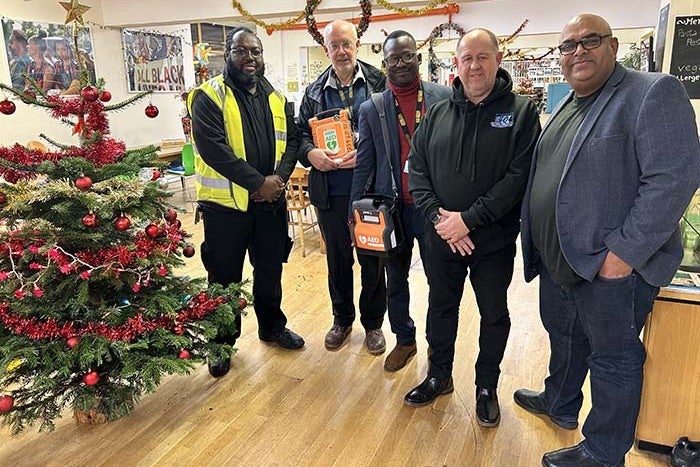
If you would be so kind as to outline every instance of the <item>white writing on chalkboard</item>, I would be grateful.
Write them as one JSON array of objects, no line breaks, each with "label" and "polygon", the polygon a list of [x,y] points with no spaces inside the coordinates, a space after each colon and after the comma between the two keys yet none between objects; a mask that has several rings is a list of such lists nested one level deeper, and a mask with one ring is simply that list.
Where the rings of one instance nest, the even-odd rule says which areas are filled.
[{"label": "white writing on chalkboard", "polygon": [[676,76],[683,84],[686,90],[691,98],[700,98],[700,16],[684,16],[675,18],[674,38],[671,57],[670,73]]},{"label": "white writing on chalkboard", "polygon": [[679,26],[683,26],[700,25],[700,18],[696,17],[678,17],[676,21],[676,25]]}]

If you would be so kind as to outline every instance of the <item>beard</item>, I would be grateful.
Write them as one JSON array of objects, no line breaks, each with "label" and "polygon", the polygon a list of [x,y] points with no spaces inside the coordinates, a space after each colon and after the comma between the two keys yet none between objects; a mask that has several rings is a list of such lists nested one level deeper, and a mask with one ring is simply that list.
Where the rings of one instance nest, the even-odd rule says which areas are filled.
[{"label": "beard", "polygon": [[265,69],[264,63],[259,67],[257,68],[254,74],[248,74],[233,66],[227,66],[227,71],[228,75],[236,86],[248,89],[256,85],[264,75]]}]

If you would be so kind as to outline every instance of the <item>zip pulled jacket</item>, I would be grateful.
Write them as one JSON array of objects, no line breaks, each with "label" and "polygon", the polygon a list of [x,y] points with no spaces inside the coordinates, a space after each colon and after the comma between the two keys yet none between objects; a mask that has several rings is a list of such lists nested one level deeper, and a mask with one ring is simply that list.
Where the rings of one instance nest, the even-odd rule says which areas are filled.
[{"label": "zip pulled jacket", "polygon": [[512,94],[512,81],[506,70],[498,69],[495,86],[490,95],[477,105],[465,99],[462,83],[459,78],[454,79],[451,99],[439,102],[431,107],[413,137],[413,145],[409,158],[409,189],[419,210],[430,220],[440,207],[447,210],[460,212],[463,220],[470,231],[469,235],[476,247],[475,254],[485,254],[499,250],[514,242],[519,232],[520,207],[527,182],[534,147],[540,132],[539,118],[534,104],[528,98]]}]

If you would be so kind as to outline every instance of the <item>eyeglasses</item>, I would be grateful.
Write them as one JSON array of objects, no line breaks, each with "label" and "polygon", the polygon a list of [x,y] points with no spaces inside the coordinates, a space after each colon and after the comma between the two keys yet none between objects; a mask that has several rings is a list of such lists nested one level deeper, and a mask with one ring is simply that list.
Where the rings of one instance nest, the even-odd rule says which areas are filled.
[{"label": "eyeglasses", "polygon": [[337,52],[341,50],[341,49],[344,51],[348,51],[352,49],[353,43],[354,42],[349,41],[345,40],[347,41],[337,42],[333,42],[328,45],[328,49],[332,52]]},{"label": "eyeglasses", "polygon": [[612,34],[600,35],[594,35],[588,36],[579,41],[565,41],[557,47],[562,55],[570,55],[574,53],[577,49],[579,44],[586,50],[590,50],[595,49],[601,46],[602,40],[603,38],[612,36]]},{"label": "eyeglasses", "polygon": [[261,57],[264,51],[260,48],[254,48],[250,49],[243,47],[237,47],[232,49],[229,51],[238,57],[245,57],[249,55],[256,59]]},{"label": "eyeglasses", "polygon": [[393,67],[398,65],[399,61],[401,61],[406,64],[411,64],[416,56],[416,53],[406,51],[399,56],[397,55],[393,55],[385,57],[384,61],[387,66]]}]

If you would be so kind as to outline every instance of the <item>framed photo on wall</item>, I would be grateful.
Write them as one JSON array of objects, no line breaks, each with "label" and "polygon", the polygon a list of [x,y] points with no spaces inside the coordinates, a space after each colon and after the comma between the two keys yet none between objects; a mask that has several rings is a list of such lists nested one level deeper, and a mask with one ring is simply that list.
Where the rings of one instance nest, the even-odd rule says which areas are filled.
[{"label": "framed photo on wall", "polygon": [[81,28],[78,32],[76,49],[72,34],[72,25],[27,21],[21,21],[3,18],[2,23],[3,37],[8,59],[8,65],[13,88],[21,91],[29,88],[29,81],[22,77],[25,73],[33,78],[46,93],[71,94],[76,93],[80,91],[78,59],[82,60],[89,74],[90,81],[95,83],[95,71],[92,39],[89,28]]},{"label": "framed photo on wall", "polygon": [[179,36],[123,29],[122,34],[126,65],[129,92],[153,91],[158,92],[182,92],[185,88],[182,41]]}]

